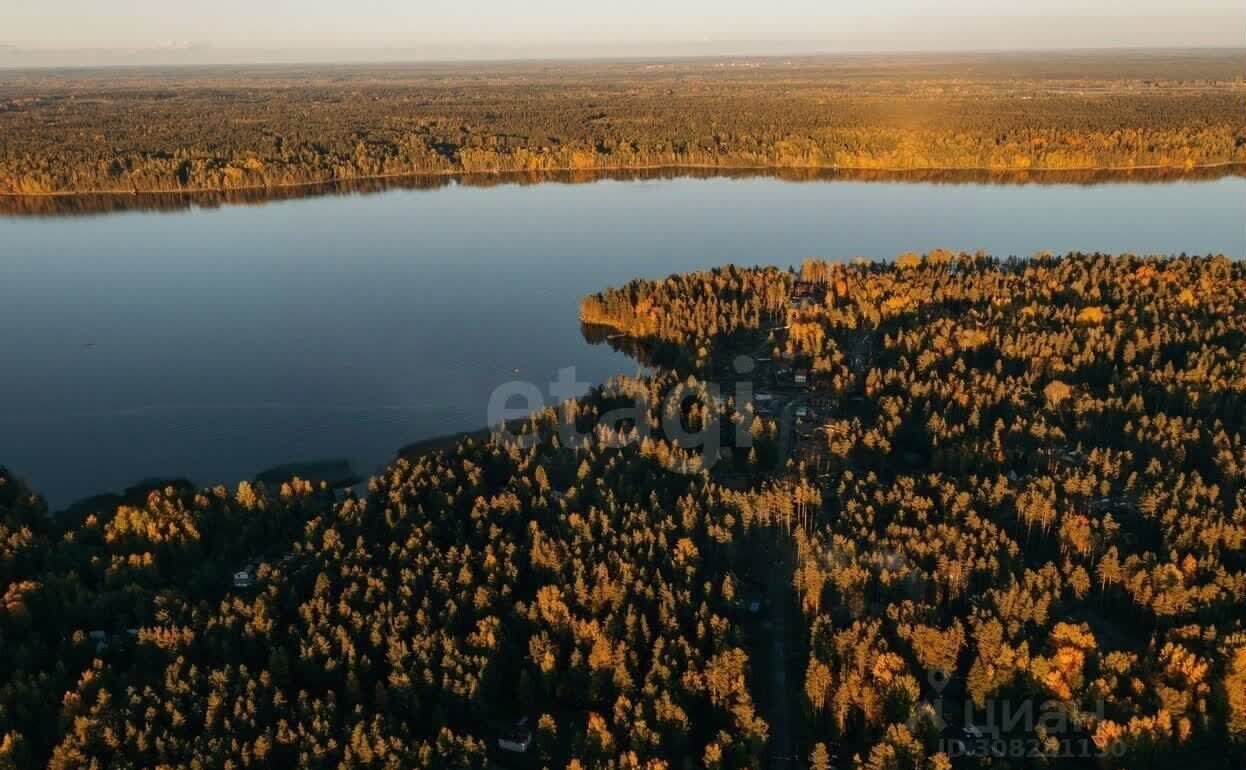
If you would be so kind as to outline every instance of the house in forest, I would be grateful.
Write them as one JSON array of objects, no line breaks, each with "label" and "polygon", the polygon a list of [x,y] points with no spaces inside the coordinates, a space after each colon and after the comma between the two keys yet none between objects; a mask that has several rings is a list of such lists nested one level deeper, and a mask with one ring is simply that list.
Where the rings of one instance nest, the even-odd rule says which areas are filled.
[{"label": "house in forest", "polygon": [[500,730],[497,742],[499,749],[513,753],[522,754],[527,752],[530,747],[532,739],[532,733],[528,726],[528,717],[523,717],[511,726]]},{"label": "house in forest", "polygon": [[88,638],[90,642],[94,643],[96,655],[107,649],[109,641],[109,633],[103,630],[93,630],[88,633]]},{"label": "house in forest", "polygon": [[233,576],[233,584],[235,589],[248,589],[254,586],[255,582],[254,571],[252,567],[248,566],[242,570],[235,572]]},{"label": "house in forest", "polygon": [[[104,630],[93,630],[88,633],[88,640],[94,644],[96,655],[100,654],[107,650],[115,643],[126,640],[121,634],[113,634]],[[140,630],[136,628],[128,628],[125,633],[132,640],[137,639]]]},{"label": "house in forest", "polygon": [[794,371],[793,378],[794,384],[798,386],[805,386],[809,384],[809,380],[810,374],[808,369],[800,368]]},{"label": "house in forest", "polygon": [[800,281],[793,285],[791,296],[792,300],[807,299],[815,299],[819,294],[817,285],[810,282]]}]

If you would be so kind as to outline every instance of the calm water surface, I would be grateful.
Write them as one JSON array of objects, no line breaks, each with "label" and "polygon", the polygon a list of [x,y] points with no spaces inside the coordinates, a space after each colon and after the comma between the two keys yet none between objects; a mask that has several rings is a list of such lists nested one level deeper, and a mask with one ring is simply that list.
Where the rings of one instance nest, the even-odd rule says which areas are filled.
[{"label": "calm water surface", "polygon": [[791,265],[810,255],[841,259],[939,247],[1026,256],[1038,250],[1242,254],[1246,251],[1246,180],[1088,186],[956,185],[711,179],[446,189],[307,199],[259,206],[78,218],[0,219],[0,460],[59,505],[151,477],[187,476],[199,484],[232,483],[283,462],[346,456],[365,473],[386,462],[403,443],[484,425],[489,396],[499,384],[520,377],[546,389],[559,369],[571,366],[586,384],[637,370],[627,357],[584,341],[575,315],[580,295],[638,277],[654,277],[727,263]]}]

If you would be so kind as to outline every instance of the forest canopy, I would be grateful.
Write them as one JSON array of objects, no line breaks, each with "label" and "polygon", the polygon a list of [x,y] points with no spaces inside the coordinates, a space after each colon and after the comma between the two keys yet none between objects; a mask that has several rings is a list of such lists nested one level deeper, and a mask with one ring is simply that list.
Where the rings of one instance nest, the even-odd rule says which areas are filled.
[{"label": "forest canopy", "polygon": [[[582,317],[648,344],[698,351],[645,378],[622,378],[528,419],[520,443],[502,434],[395,461],[358,492],[334,493],[301,481],[203,489],[178,484],[50,517],[39,497],[10,472],[0,470],[0,767],[438,767],[510,766],[496,739],[526,719],[533,768],[761,767],[781,729],[809,767],[908,770],[960,767],[1241,768],[1246,753],[1246,265],[1222,257],[1038,256],[1023,260],[935,251],[850,264],[809,260],[797,270],[730,267],[609,289],[583,300]],[[758,357],[810,370],[810,384],[787,397],[818,402],[817,428],[788,454],[781,421],[717,393],[702,377],[743,338],[761,342]],[[660,429],[672,408],[684,423],[717,426],[729,447],[748,434],[752,448],[707,462]],[[991,726],[1011,753],[993,758],[968,751],[969,722]],[[793,610],[789,655],[770,655],[776,632],[766,594]],[[602,419],[624,401],[641,405],[628,420]],[[774,720],[785,696],[799,704],[782,726]],[[1028,703],[1040,711],[1025,720],[1000,715]],[[591,440],[564,442],[567,425]]]}]

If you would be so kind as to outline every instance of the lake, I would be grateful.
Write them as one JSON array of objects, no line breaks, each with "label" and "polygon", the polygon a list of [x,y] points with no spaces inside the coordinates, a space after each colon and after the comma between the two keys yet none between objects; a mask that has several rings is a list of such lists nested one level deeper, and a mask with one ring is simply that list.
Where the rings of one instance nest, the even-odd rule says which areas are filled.
[{"label": "lake", "polygon": [[626,281],[730,263],[796,265],[805,257],[882,257],[940,247],[1005,255],[1071,251],[1242,255],[1246,249],[1246,178],[1233,176],[1209,181],[1083,185],[944,184],[833,181],[797,183],[762,177],[593,182],[586,184],[466,186],[307,198],[260,205],[81,217],[0,217],[0,346],[6,363],[0,381],[0,461],[58,505],[152,477],[188,477],[200,485],[233,484],[273,465],[344,456],[365,474],[386,463],[404,443],[483,426],[491,392],[517,377],[546,390],[560,369],[572,367],[583,384],[637,371],[635,362],[605,346],[586,343],[576,317],[581,295]]}]

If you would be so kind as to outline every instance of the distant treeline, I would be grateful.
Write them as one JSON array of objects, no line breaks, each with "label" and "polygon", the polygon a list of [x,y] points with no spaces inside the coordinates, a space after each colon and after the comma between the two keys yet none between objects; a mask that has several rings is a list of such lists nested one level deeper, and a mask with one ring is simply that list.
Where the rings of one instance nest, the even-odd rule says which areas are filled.
[{"label": "distant treeline", "polygon": [[502,67],[308,71],[283,69],[19,74],[0,85],[0,193],[238,190],[404,175],[671,168],[726,169],[752,168],[1017,171],[1164,168],[1181,169],[1246,162],[1246,128],[1241,120],[1244,69],[1240,58],[1211,52],[1201,58],[1085,57],[1059,65],[1014,57],[903,59],[902,63],[820,60]]}]

